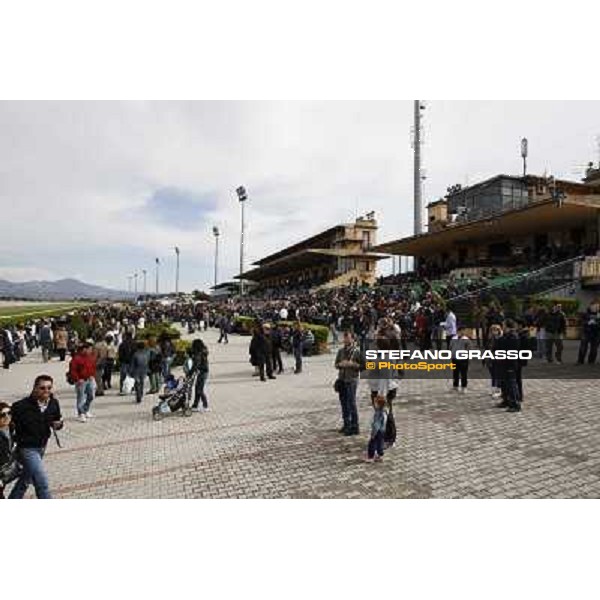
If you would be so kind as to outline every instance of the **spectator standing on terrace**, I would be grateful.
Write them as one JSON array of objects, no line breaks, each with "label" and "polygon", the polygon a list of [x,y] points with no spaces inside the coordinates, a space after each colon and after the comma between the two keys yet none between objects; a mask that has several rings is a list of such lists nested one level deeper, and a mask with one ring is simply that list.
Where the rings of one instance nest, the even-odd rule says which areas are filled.
[{"label": "spectator standing on terrace", "polygon": [[485,314],[483,308],[480,303],[476,300],[473,305],[472,312],[475,328],[477,348],[486,347],[487,337],[484,324]]},{"label": "spectator standing on terrace", "polygon": [[8,370],[11,364],[15,362],[14,350],[13,343],[12,333],[8,327],[0,332],[1,343],[3,358],[3,368]]},{"label": "spectator standing on terrace", "polygon": [[59,356],[60,361],[63,362],[65,361],[68,344],[68,333],[64,324],[60,323],[54,333],[54,346]]},{"label": "spectator standing on terrace", "polygon": [[276,378],[273,372],[274,370],[273,355],[273,345],[271,325],[270,323],[265,323],[263,327],[267,348],[266,362],[265,363],[267,375],[268,379],[276,379]]},{"label": "spectator standing on terrace", "polygon": [[[504,359],[497,362],[502,388],[502,401],[498,404],[498,408],[507,408],[507,412],[519,412],[521,409],[521,399],[518,382],[519,359]],[[520,350],[520,344],[519,337],[516,331],[516,323],[511,319],[507,319],[505,323],[505,330],[502,336],[497,342],[496,349],[504,351],[515,350]]]},{"label": "spectator standing on terrace", "polygon": [[335,361],[335,367],[338,371],[336,386],[339,396],[342,414],[343,425],[340,432],[347,436],[355,435],[359,435],[359,426],[358,413],[356,403],[356,397],[361,360],[359,348],[356,345],[353,333],[349,331],[345,331],[343,335],[343,346],[338,350]]},{"label": "spectator standing on terrace", "polygon": [[444,328],[446,333],[447,346],[448,350],[450,347],[451,341],[457,334],[457,321],[456,316],[450,307],[448,307]]},{"label": "spectator standing on terrace", "polygon": [[148,394],[158,394],[160,387],[160,376],[162,368],[162,356],[160,347],[154,338],[150,338],[148,341],[148,351],[149,355],[148,364],[150,389]]},{"label": "spectator standing on terrace", "polygon": [[48,441],[53,430],[57,431],[63,428],[63,424],[59,402],[52,394],[53,380],[49,375],[40,375],[35,380],[33,390],[29,396],[13,404],[11,408],[14,431],[14,441],[16,442],[18,459],[25,469],[13,487],[9,496],[10,499],[22,499],[32,482],[38,499],[52,499],[48,479],[42,462]]},{"label": "spectator standing on terrace", "polygon": [[577,364],[584,364],[587,355],[588,364],[595,364],[597,357],[598,347],[600,343],[600,306],[597,300],[594,300],[588,307],[586,311],[582,316],[582,331],[580,345],[578,355]]},{"label": "spectator standing on terrace", "polygon": [[166,380],[171,371],[171,366],[174,360],[175,353],[175,349],[173,343],[167,334],[162,334],[159,343],[161,352],[162,360],[162,374],[163,380]]},{"label": "spectator standing on terrace", "polygon": [[118,348],[118,356],[120,368],[120,380],[119,391],[120,395],[124,394],[123,389],[123,385],[126,377],[131,375],[131,362],[135,349],[133,340],[129,333],[124,333],[122,341]]},{"label": "spectator standing on terrace", "polygon": [[465,358],[457,358],[455,354],[459,351],[469,351],[471,348],[471,342],[464,329],[460,328],[455,336],[450,341],[450,349],[452,353],[453,361],[456,367],[453,371],[453,390],[456,392],[466,393],[468,382],[468,376],[469,360]]},{"label": "spectator standing on terrace", "polygon": [[218,340],[218,344],[222,342],[228,344],[228,333],[230,324],[229,323],[229,318],[225,314],[221,316],[219,322],[220,336]]},{"label": "spectator standing on terrace", "polygon": [[367,450],[366,462],[380,461],[383,459],[384,451],[384,435],[386,426],[387,414],[385,409],[386,401],[383,395],[377,395],[373,402],[373,407],[374,411],[371,426],[371,432]]},{"label": "spectator standing on terrace", "polygon": [[265,334],[264,327],[258,324],[255,327],[253,336],[250,343],[249,354],[250,352],[250,361],[253,366],[258,367],[261,381],[266,381],[265,374],[265,366],[267,369],[268,379],[276,379],[272,372],[270,356],[270,341]]},{"label": "spectator standing on terrace", "polygon": [[332,344],[337,346],[339,342],[339,339],[337,327],[338,317],[335,311],[329,315],[329,328],[332,338]]},{"label": "spectator standing on terrace", "polygon": [[272,360],[273,370],[277,369],[277,374],[283,373],[284,369],[282,360],[281,351],[283,347],[283,340],[282,331],[278,324],[275,323],[271,333],[272,356]]},{"label": "spectator standing on terrace", "polygon": [[108,345],[105,339],[99,339],[94,346],[94,354],[96,362],[96,373],[95,377],[96,385],[96,396],[104,396],[104,373],[108,356]]},{"label": "spectator standing on terrace", "polygon": [[[388,404],[388,407],[391,412],[393,400],[396,398],[398,385],[398,378],[393,371],[392,374],[385,377],[370,377],[366,379],[371,393],[371,402],[374,403],[377,396],[384,396]],[[389,329],[385,330],[385,319],[384,326],[377,331],[376,338],[376,346],[378,350],[398,350],[400,346],[399,340],[389,336]]]},{"label": "spectator standing on terrace", "polygon": [[[11,408],[9,404],[4,402],[0,402],[0,470],[13,462],[13,443],[10,429],[11,417]],[[5,486],[8,482],[0,478],[0,499],[5,499],[4,492]]]},{"label": "spectator standing on terrace", "polygon": [[144,395],[144,385],[145,379],[149,372],[149,361],[150,355],[145,343],[146,342],[140,341],[136,343],[136,349],[131,360],[131,375],[135,380],[136,403],[141,403]]},{"label": "spectator standing on terrace", "polygon": [[104,389],[112,389],[112,378],[117,352],[117,348],[112,335],[108,334],[105,339],[107,345],[106,358],[102,379]]},{"label": "spectator standing on terrace", "polygon": [[[549,363],[553,362],[555,357],[557,364],[562,364],[563,341],[561,340],[566,332],[566,318],[564,313],[560,304],[556,302],[551,311],[547,316],[545,321],[546,339],[546,358]],[[556,347],[555,353],[553,354],[554,347]]]},{"label": "spectator standing on terrace", "polygon": [[[209,372],[209,365],[208,358],[209,352],[207,347],[201,339],[195,339],[190,350],[192,360],[193,370],[196,374],[196,378],[194,386],[194,400],[192,410],[197,412],[209,410],[208,401],[205,391],[205,387]],[[199,406],[202,401],[202,410]]]},{"label": "spectator standing on terrace", "polygon": [[432,345],[431,337],[433,322],[432,324],[433,315],[430,309],[422,305],[417,311],[417,315],[415,319],[415,327],[419,348],[422,351],[431,349]]},{"label": "spectator standing on terrace", "polygon": [[44,363],[49,361],[53,343],[53,332],[48,322],[44,321],[40,330],[39,337],[40,341],[40,345],[42,349],[42,358]]},{"label": "spectator standing on terrace", "polygon": [[296,321],[292,333],[292,348],[295,360],[295,368],[294,373],[299,375],[302,371],[303,363],[304,332],[302,325],[299,321]]},{"label": "spectator standing on terrace", "polygon": [[94,399],[96,383],[95,379],[96,373],[96,364],[91,345],[86,343],[81,345],[69,365],[69,372],[72,380],[75,384],[76,398],[76,407],[79,421],[84,423],[93,416],[89,410]]},{"label": "spectator standing on terrace", "polygon": [[[501,396],[501,390],[500,367],[497,360],[491,359],[486,359],[485,364],[490,374],[491,389],[489,394],[494,398]],[[489,350],[493,352],[497,349],[498,340],[502,337],[502,329],[500,325],[492,325],[490,328],[487,340],[486,350]]]}]

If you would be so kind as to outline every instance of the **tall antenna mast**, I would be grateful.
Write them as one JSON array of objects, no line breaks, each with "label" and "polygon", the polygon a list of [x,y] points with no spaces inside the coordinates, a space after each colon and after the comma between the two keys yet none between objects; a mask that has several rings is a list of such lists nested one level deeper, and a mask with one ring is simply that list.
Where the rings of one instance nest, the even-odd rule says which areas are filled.
[{"label": "tall antenna mast", "polygon": [[424,101],[414,100],[414,107],[413,145],[414,155],[414,235],[422,234],[422,186],[423,174],[421,164],[421,147],[422,143],[421,134],[421,112],[425,107]]}]

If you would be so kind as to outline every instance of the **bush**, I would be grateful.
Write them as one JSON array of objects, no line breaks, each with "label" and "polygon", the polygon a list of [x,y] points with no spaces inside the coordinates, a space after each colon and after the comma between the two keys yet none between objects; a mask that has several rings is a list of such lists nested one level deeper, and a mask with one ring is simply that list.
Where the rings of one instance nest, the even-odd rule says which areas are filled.
[{"label": "bush", "polygon": [[80,314],[77,313],[70,318],[70,324],[73,330],[77,332],[79,340],[83,340],[87,339],[90,335],[89,327],[86,324]]},{"label": "bush", "polygon": [[233,319],[232,324],[232,332],[242,335],[251,335],[255,324],[257,320],[255,318],[246,316],[238,316]]},{"label": "bush", "polygon": [[[316,353],[324,352],[327,345],[329,334],[329,329],[327,326],[303,322],[301,324],[304,330],[309,330],[313,333],[315,340],[315,347]],[[257,320],[256,318],[244,316],[238,316],[233,321],[233,332],[242,335],[251,335]],[[296,321],[277,321],[278,325],[292,328]]]},{"label": "bush", "polygon": [[188,353],[189,349],[191,348],[192,342],[188,340],[178,339],[174,341],[175,353],[173,364],[175,367],[183,365]]},{"label": "bush", "polygon": [[156,324],[152,324],[136,332],[136,339],[142,340],[146,340],[153,338],[157,340],[166,335],[170,340],[179,340],[181,336],[181,332],[170,324],[166,323],[158,323]]}]

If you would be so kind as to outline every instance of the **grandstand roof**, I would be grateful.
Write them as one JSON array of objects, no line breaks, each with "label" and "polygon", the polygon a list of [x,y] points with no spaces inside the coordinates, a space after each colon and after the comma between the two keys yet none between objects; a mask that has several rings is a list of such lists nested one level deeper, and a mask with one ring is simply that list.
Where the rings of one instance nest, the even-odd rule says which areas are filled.
[{"label": "grandstand roof", "polygon": [[364,259],[366,258],[378,260],[389,257],[389,255],[383,253],[358,250],[319,248],[308,248],[299,250],[290,254],[286,254],[268,262],[260,261],[260,266],[245,272],[241,275],[234,276],[234,279],[239,279],[259,281],[266,278],[296,270],[306,267],[316,266],[322,264],[325,257],[338,257]]},{"label": "grandstand roof", "polygon": [[551,198],[529,204],[521,208],[468,222],[451,224],[437,231],[399,239],[381,244],[375,247],[375,251],[404,256],[431,256],[447,250],[457,244],[466,244],[488,240],[492,242],[530,233],[540,233],[558,229],[563,229],[585,225],[592,218],[597,218],[600,211],[600,195],[590,195],[570,196],[559,208]]}]

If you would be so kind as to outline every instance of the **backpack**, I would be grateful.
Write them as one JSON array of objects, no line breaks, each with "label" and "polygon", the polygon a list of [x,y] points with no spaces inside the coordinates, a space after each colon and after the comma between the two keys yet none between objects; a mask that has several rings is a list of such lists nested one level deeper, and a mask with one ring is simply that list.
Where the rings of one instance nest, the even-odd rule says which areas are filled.
[{"label": "backpack", "polygon": [[392,409],[390,408],[386,422],[384,434],[384,442],[390,446],[394,444],[396,440],[397,434],[396,426],[394,417]]}]

